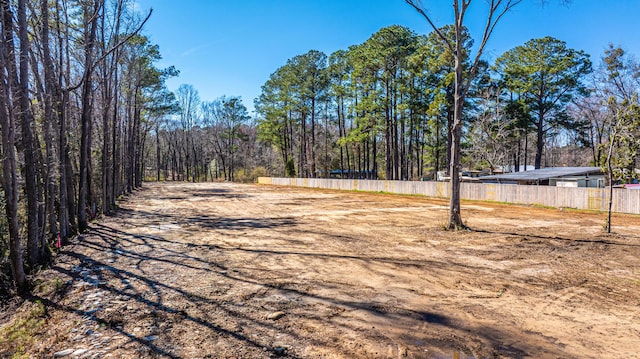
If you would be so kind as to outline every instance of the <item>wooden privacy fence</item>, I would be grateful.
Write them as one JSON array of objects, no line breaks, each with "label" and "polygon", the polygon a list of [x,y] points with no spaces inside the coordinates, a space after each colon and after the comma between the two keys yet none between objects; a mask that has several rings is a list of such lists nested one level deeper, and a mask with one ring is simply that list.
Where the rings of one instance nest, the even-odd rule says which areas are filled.
[{"label": "wooden privacy fence", "polygon": [[[609,189],[599,188],[581,188],[546,186],[533,186],[498,184],[461,183],[461,198],[467,200],[493,201],[518,204],[539,205],[560,208],[571,208],[603,211],[607,210]],[[421,195],[429,197],[449,198],[449,182],[419,181],[398,181],[347,179],[282,178],[260,177],[257,183],[275,185],[343,190],[382,192],[402,194]],[[640,214],[640,190],[620,189],[615,188],[613,194],[613,212]]]}]

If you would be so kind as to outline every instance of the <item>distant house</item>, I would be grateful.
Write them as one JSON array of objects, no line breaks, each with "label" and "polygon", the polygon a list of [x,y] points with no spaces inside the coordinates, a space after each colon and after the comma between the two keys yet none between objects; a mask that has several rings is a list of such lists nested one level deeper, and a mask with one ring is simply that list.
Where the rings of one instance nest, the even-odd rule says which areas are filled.
[{"label": "distant house", "polygon": [[481,177],[478,179],[484,183],[516,184],[521,185],[542,185],[564,187],[584,187],[599,188],[604,187],[605,177],[600,167],[551,167],[536,170],[495,175]]},{"label": "distant house", "polygon": [[[515,170],[515,166],[513,165],[508,165],[506,166],[498,166],[502,171],[503,173],[507,173],[516,172]],[[519,165],[518,168],[518,172],[531,171],[535,170],[535,166],[531,165]]]}]

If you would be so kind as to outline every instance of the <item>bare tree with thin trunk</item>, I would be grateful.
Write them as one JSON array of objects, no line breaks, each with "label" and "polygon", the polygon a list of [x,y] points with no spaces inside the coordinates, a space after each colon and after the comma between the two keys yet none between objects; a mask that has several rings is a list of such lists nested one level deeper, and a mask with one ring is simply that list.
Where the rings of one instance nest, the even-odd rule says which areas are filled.
[{"label": "bare tree with thin trunk", "polygon": [[[10,54],[15,54],[14,41],[10,23],[5,24],[6,41],[9,57],[7,63],[9,67],[10,86],[14,95],[14,99],[17,103],[12,106],[17,113],[21,129],[21,146],[24,157],[23,172],[25,183],[25,192],[27,200],[27,244],[28,262],[32,270],[40,263],[39,221],[38,210],[38,183],[36,169],[37,162],[36,151],[39,147],[34,143],[33,124],[34,120],[29,97],[29,38],[26,17],[26,0],[19,0],[17,9],[19,48],[19,66],[15,66],[15,57]],[[6,16],[11,16],[10,5],[6,5]]]},{"label": "bare tree with thin trunk", "polygon": [[17,156],[14,144],[16,139],[14,113],[10,99],[10,79],[11,73],[6,67],[9,63],[9,58],[11,54],[5,45],[8,44],[8,33],[12,31],[12,14],[8,0],[1,0],[0,5],[1,24],[0,53],[0,128],[2,132],[2,184],[6,203],[5,207],[9,230],[9,251],[13,280],[20,295],[27,292],[27,284],[24,269],[19,233],[18,210]]},{"label": "bare tree with thin trunk", "polygon": [[44,78],[44,120],[46,163],[46,205],[50,236],[54,237],[58,235],[58,228],[55,210],[55,205],[54,200],[56,183],[55,158],[53,147],[54,143],[52,140],[54,136],[53,126],[54,120],[54,112],[53,103],[56,90],[53,61],[52,61],[49,43],[49,7],[48,0],[41,0],[40,4],[41,14],[41,35]]},{"label": "bare tree with thin trunk", "polygon": [[452,139],[450,150],[450,162],[449,167],[451,182],[451,189],[448,228],[453,229],[467,228],[463,222],[461,214],[460,193],[460,146],[462,134],[463,106],[471,84],[478,72],[481,57],[487,43],[500,19],[512,8],[522,2],[522,0],[493,0],[487,1],[489,8],[486,22],[476,54],[467,75],[464,75],[463,46],[464,21],[472,0],[453,0],[455,37],[454,42],[447,38],[435,24],[420,0],[404,0],[427,20],[438,36],[442,39],[453,55],[455,63],[454,114],[453,124],[450,130]]},{"label": "bare tree with thin trunk", "polygon": [[604,230],[610,234],[612,229],[611,217],[613,206],[614,185],[616,181],[627,183],[634,178],[633,174],[640,151],[640,142],[638,134],[640,130],[640,75],[638,71],[640,64],[634,60],[628,57],[624,49],[614,46],[610,44],[603,57],[602,86],[599,92],[602,103],[607,109],[606,118],[608,125],[608,136],[606,146],[607,154],[602,167],[606,169],[609,188],[608,201],[607,207],[608,211]]}]

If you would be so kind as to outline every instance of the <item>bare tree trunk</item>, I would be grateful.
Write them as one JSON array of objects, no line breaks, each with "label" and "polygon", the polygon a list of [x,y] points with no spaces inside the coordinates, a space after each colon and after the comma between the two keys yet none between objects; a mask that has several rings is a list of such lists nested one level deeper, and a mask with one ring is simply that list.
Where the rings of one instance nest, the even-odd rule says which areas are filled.
[{"label": "bare tree trunk", "polygon": [[68,186],[72,179],[67,176],[67,166],[68,150],[66,134],[66,91],[62,90],[64,75],[64,47],[63,34],[61,30],[60,5],[57,0],[55,3],[55,15],[56,31],[58,39],[58,50],[59,64],[58,79],[55,90],[56,111],[58,116],[59,144],[58,162],[60,179],[59,180],[59,205],[58,209],[59,235],[63,241],[69,236],[69,225],[75,222],[72,208],[73,204],[69,202]]},{"label": "bare tree trunk", "polygon": [[392,131],[393,143],[393,151],[394,173],[394,180],[402,180],[401,167],[400,146],[400,141],[399,126],[396,106],[395,79],[393,79],[393,83],[391,87],[391,111],[392,125],[393,133]]},{"label": "bare tree trunk", "polygon": [[139,187],[139,182],[141,185],[140,170],[140,152],[141,130],[140,132],[141,124],[141,114],[142,106],[139,102],[139,95],[137,95],[139,90],[136,90],[135,101],[134,119],[132,136],[131,143],[131,164],[132,188],[134,189]]},{"label": "bare tree trunk", "polygon": [[[103,141],[101,161],[102,173],[101,177],[102,191],[102,212],[106,214],[111,212],[111,192],[110,188],[111,184],[111,170],[110,168],[113,164],[111,160],[111,141],[109,125],[111,101],[111,95],[108,94],[103,97],[104,107],[102,116],[103,134]],[[105,92],[111,92],[109,81],[106,81],[104,89]]]},{"label": "bare tree trunk", "polygon": [[535,169],[540,169],[542,165],[542,156],[544,148],[544,116],[541,109],[540,112],[537,124],[537,141],[536,146],[535,165]]},{"label": "bare tree trunk", "polygon": [[392,133],[391,112],[389,103],[388,99],[389,95],[389,84],[388,79],[385,83],[385,92],[386,96],[385,103],[385,151],[386,173],[386,180],[393,180],[394,178],[393,174],[392,139]]},{"label": "bare tree trunk", "polygon": [[[25,162],[24,167],[25,185],[25,189],[27,200],[27,240],[28,262],[32,270],[40,263],[38,203],[38,189],[36,169],[36,160],[34,139],[32,126],[33,122],[33,115],[31,111],[29,96],[29,42],[26,18],[26,0],[18,0],[18,20],[20,47],[19,63],[19,82],[12,81],[16,87],[15,92],[19,102],[22,137],[22,144]],[[8,53],[12,53],[13,41],[11,37],[7,43],[10,48]],[[11,57],[8,62],[10,67],[13,62],[13,57]]]},{"label": "bare tree trunk", "polygon": [[482,37],[472,65],[465,79],[463,72],[463,39],[462,34],[464,27],[464,19],[472,0],[453,0],[454,17],[456,38],[453,44],[433,22],[418,0],[404,0],[422,15],[454,55],[455,63],[454,115],[452,130],[452,141],[450,151],[451,156],[450,163],[451,190],[449,224],[449,229],[465,228],[460,212],[460,184],[459,180],[460,162],[460,138],[462,134],[463,106],[471,81],[476,77],[483,51],[498,22],[510,9],[519,4],[523,0],[493,0],[488,3],[489,9]]},{"label": "bare tree trunk", "polygon": [[155,129],[156,135],[156,162],[157,176],[156,180],[160,182],[161,174],[161,161],[160,140],[159,121],[157,121],[156,124],[156,131]]},{"label": "bare tree trunk", "polygon": [[[111,142],[109,125],[112,97],[112,70],[109,63],[105,59],[105,63],[102,66],[102,75],[103,79],[102,86],[102,133],[103,141],[101,157],[101,170],[102,213],[106,214],[110,213],[111,209],[110,205],[111,201],[110,198],[111,194],[110,187],[111,172],[109,167],[112,163],[110,159]],[[107,44],[105,21],[105,6],[102,10],[101,29],[101,49],[103,53],[106,52]],[[118,14],[117,19],[120,19]]]},{"label": "bare tree trunk", "polygon": [[6,22],[12,23],[9,0],[0,0],[0,8],[2,27],[2,37],[0,43],[0,124],[2,138],[3,190],[6,203],[5,208],[9,230],[9,254],[13,279],[18,293],[24,295],[27,291],[27,284],[25,275],[19,234],[18,205],[17,162],[15,148],[15,123],[13,114],[9,112],[11,107],[8,84],[10,80],[6,76],[12,74],[4,67],[9,63],[9,54],[4,46],[7,42],[7,33],[13,30]]},{"label": "bare tree trunk", "polygon": [[316,89],[312,88],[311,109],[311,142],[310,146],[311,168],[311,176],[309,177],[315,178],[317,177],[316,150],[316,121],[315,117],[316,113],[316,97],[315,90]]},{"label": "bare tree trunk", "polygon": [[98,12],[100,4],[98,0],[93,0],[93,9],[87,6],[84,10],[85,26],[84,68],[82,92],[81,135],[80,156],[80,171],[78,205],[78,220],[79,230],[83,231],[88,228],[87,211],[87,206],[92,205],[89,203],[90,189],[90,167],[91,145],[92,97],[93,93],[91,80],[93,63],[93,51],[95,43],[96,29],[96,16]]},{"label": "bare tree trunk", "polygon": [[54,68],[50,53],[49,38],[49,17],[48,0],[41,0],[40,4],[42,21],[41,30],[43,55],[44,85],[44,119],[45,141],[47,171],[46,178],[47,188],[46,203],[49,226],[50,237],[55,238],[58,234],[54,200],[56,183],[55,178],[55,158],[53,148],[53,102],[54,94],[57,93],[54,75]]},{"label": "bare tree trunk", "polygon": [[609,194],[607,210],[607,217],[605,227],[605,229],[607,233],[611,233],[612,227],[611,219],[612,217],[613,195],[613,170],[610,161],[608,161],[608,168],[609,190]]},{"label": "bare tree trunk", "polygon": [[4,100],[0,107],[0,127],[2,131],[3,165],[3,189],[6,204],[5,207],[9,230],[9,254],[13,279],[17,290],[19,294],[23,294],[27,292],[27,284],[23,265],[22,250],[20,243],[18,215],[18,197],[16,167],[16,156],[14,144],[15,140],[15,133],[14,122],[10,115],[6,112],[6,93],[4,88],[0,88],[0,97]]},{"label": "bare tree trunk", "polygon": [[136,172],[135,165],[136,134],[137,123],[139,114],[138,103],[138,88],[134,87],[131,95],[133,103],[129,118],[127,142],[127,152],[126,156],[127,158],[126,173],[125,175],[127,179],[127,193],[131,193],[135,187]]},{"label": "bare tree trunk", "polygon": [[[455,56],[455,79],[454,102],[454,116],[451,131],[451,135],[452,141],[450,151],[450,183],[451,189],[450,202],[449,221],[448,225],[449,229],[454,229],[465,228],[461,215],[460,180],[460,145],[462,130],[463,106],[465,99],[465,94],[463,68],[463,64],[461,56]],[[464,9],[464,2],[462,10],[455,6],[456,16],[456,29],[455,54],[462,54],[463,47],[462,42],[462,26],[459,12]]]},{"label": "bare tree trunk", "polygon": [[[449,221],[448,225],[449,229],[457,229],[465,227],[461,217],[460,176],[460,144],[462,125],[461,121],[464,99],[460,99],[456,94],[453,126],[451,130],[452,136],[452,141],[450,151],[450,156],[451,160],[449,169],[451,193],[450,198],[450,202]],[[456,87],[461,86],[462,78],[462,66],[456,65]]]},{"label": "bare tree trunk", "polygon": [[[119,162],[120,142],[120,138],[117,136],[119,132],[118,110],[116,105],[114,106],[114,110],[112,114],[112,120],[111,129],[112,133],[111,137],[112,141],[111,145],[112,145],[111,153],[112,157],[111,190],[112,192],[110,198],[110,207],[114,207],[116,200],[121,193],[119,177],[121,160]],[[114,61],[115,68],[114,73],[114,94],[113,94],[115,103],[117,104],[119,95],[118,88],[119,88],[118,83],[119,75],[118,68],[118,62]],[[119,56],[119,51],[117,48],[114,57],[115,55],[116,60]]]},{"label": "bare tree trunk", "polygon": [[607,173],[609,185],[609,195],[607,209],[607,217],[605,225],[605,230],[607,233],[611,233],[612,227],[611,219],[612,215],[613,197],[613,166],[611,162],[612,160],[614,147],[618,134],[618,129],[619,123],[617,123],[613,124],[613,119],[611,119],[610,128],[612,128],[612,132],[610,135],[608,152],[607,153]]}]

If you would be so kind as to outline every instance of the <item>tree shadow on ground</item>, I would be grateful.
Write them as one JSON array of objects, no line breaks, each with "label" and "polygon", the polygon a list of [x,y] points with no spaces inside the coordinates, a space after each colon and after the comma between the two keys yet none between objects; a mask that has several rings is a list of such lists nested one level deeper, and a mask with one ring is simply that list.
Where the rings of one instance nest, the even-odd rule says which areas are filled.
[{"label": "tree shadow on ground", "polygon": [[[266,352],[273,356],[282,356],[283,352],[267,334],[259,338],[250,337],[241,330],[225,323],[220,324],[212,313],[220,313],[234,321],[246,321],[263,333],[276,333],[285,334],[307,345],[330,348],[341,346],[331,339],[301,332],[293,325],[284,325],[259,315],[265,311],[262,303],[251,298],[277,293],[363,313],[395,323],[404,323],[415,327],[428,326],[434,332],[464,333],[479,338],[502,355],[519,358],[538,351],[537,347],[518,348],[504,343],[507,334],[495,328],[465,326],[462,321],[437,310],[404,308],[369,299],[358,299],[358,293],[354,293],[347,299],[319,293],[330,285],[319,280],[304,281],[294,273],[274,278],[262,276],[243,267],[232,267],[225,260],[226,256],[242,256],[250,258],[260,255],[277,262],[284,256],[306,257],[309,263],[318,260],[327,261],[342,260],[341,265],[366,265],[375,273],[381,264],[400,268],[414,267],[426,270],[433,268],[450,271],[452,277],[458,272],[473,272],[483,268],[445,261],[420,261],[383,256],[374,256],[248,248],[233,248],[213,243],[189,243],[158,235],[139,234],[134,230],[125,230],[94,222],[89,233],[80,237],[78,245],[99,253],[106,253],[103,260],[85,255],[80,247],[67,247],[61,254],[74,259],[98,277],[95,287],[116,297],[134,301],[143,307],[142,311],[152,313],[166,321],[186,322],[228,339],[257,353]],[[177,223],[189,225],[188,231],[209,231],[213,230],[242,231],[257,229],[295,228],[298,224],[294,217],[274,218],[230,218],[201,215],[182,218],[176,214],[165,214],[133,210],[124,210],[115,215],[124,218],[140,218],[153,227],[159,223]],[[134,318],[121,317],[113,318],[103,311],[79,310],[54,299],[37,298],[50,308],[92,320],[99,325],[103,325],[151,351],[154,355],[173,358],[180,357],[168,346],[159,345],[127,329],[133,325]],[[202,276],[213,282],[224,281],[232,288],[250,287],[247,299],[237,298],[235,302],[228,298],[190,290],[181,284],[164,281],[154,270],[165,266],[176,271],[185,271],[190,277]],[[427,347],[450,348],[468,350],[467,344],[460,340],[427,335],[417,332],[410,332],[405,335],[407,341]],[[361,331],[356,323],[323,316],[299,304],[292,304],[304,317],[340,331]],[[83,279],[78,271],[58,264],[52,269],[76,282]],[[180,301],[193,305],[187,307],[168,304],[169,295],[174,303]],[[229,195],[224,191],[212,191],[204,196]],[[171,343],[176,338],[165,337],[162,343]],[[289,357],[296,357],[295,349],[285,353]],[[347,355],[352,348],[340,347]],[[378,334],[382,342],[390,338]],[[195,314],[193,308],[200,310],[201,314]],[[519,338],[510,338],[515,343]]]},{"label": "tree shadow on ground", "polygon": [[236,191],[232,191],[228,189],[220,188],[211,188],[203,189],[200,188],[196,189],[192,189],[188,190],[187,195],[202,198],[210,198],[233,199],[245,199],[253,197],[245,193],[239,193]]},{"label": "tree shadow on ground", "polygon": [[263,229],[287,227],[295,226],[296,223],[293,217],[260,218],[232,217],[224,217],[216,216],[200,215],[198,216],[190,217],[185,220],[189,223],[198,226],[201,230],[212,229],[221,229],[237,231],[241,231],[255,229]]},{"label": "tree shadow on ground", "polygon": [[610,239],[598,237],[591,239],[579,239],[563,237],[555,235],[544,235],[528,233],[517,233],[516,231],[510,232],[511,231],[492,230],[477,228],[472,228],[469,230],[476,233],[491,234],[497,234],[507,236],[519,237],[524,239],[533,238],[543,240],[553,240],[576,243],[591,244],[602,244],[618,246],[636,247],[640,247],[640,244],[636,243],[624,243]]}]

